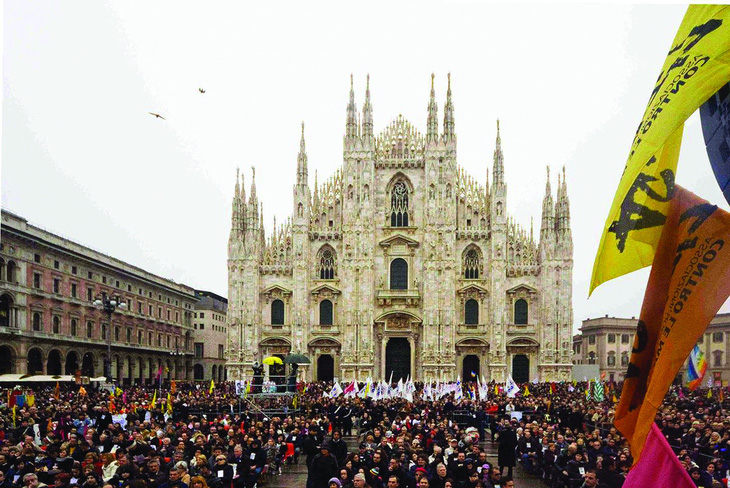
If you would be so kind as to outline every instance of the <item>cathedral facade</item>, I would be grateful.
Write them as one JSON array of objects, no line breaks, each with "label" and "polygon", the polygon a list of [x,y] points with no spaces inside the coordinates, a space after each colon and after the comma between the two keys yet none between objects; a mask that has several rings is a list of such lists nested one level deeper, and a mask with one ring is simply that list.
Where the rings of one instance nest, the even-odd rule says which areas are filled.
[{"label": "cathedral facade", "polygon": [[486,378],[503,382],[510,373],[517,382],[567,380],[571,378],[572,296],[572,240],[566,180],[559,177],[554,201],[548,172],[539,236],[520,227],[508,217],[504,159],[498,122],[491,181],[482,186],[459,166],[450,80],[441,125],[432,80],[425,135],[400,115],[378,134],[374,132],[369,80],[361,113],[357,110],[352,85],[347,109],[342,167],[324,183],[310,188],[303,125],[290,218],[267,235],[254,180],[247,195],[242,177],[236,179],[228,254],[229,288],[227,367],[228,379],[250,378],[252,364],[267,356],[300,353],[309,357],[312,364],[299,370],[305,380],[397,379],[410,377],[418,381]]}]

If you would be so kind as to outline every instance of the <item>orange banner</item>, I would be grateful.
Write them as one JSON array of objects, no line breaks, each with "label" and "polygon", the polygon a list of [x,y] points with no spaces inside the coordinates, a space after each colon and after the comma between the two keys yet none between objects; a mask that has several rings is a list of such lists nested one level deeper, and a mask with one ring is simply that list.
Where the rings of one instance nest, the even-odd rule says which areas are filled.
[{"label": "orange banner", "polygon": [[656,413],[676,375],[707,326],[730,294],[730,215],[677,185],[652,266],[620,402],[617,408],[615,425],[629,441],[634,461],[638,462]]}]

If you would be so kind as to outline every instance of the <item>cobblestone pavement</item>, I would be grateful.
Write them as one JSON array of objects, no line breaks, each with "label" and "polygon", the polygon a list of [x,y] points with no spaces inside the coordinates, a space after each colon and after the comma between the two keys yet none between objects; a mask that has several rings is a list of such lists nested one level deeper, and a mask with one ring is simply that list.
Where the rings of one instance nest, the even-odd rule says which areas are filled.
[{"label": "cobblestone pavement", "polygon": [[[282,475],[268,477],[265,483],[259,483],[258,488],[306,488],[307,470],[304,461],[304,457],[301,457],[299,465],[284,466]],[[517,467],[514,471],[516,488],[546,488],[546,485],[538,479],[523,472],[521,468]],[[496,464],[497,456],[497,445],[488,441],[485,446],[489,461]],[[356,445],[356,439],[353,437],[346,437],[347,445],[351,448]]]}]

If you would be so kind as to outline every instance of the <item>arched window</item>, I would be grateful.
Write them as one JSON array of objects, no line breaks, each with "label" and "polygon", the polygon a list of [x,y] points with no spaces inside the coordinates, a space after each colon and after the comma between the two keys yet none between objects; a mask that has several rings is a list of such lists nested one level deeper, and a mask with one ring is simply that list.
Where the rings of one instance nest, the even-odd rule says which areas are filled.
[{"label": "arched window", "polygon": [[1,258],[0,259],[0,281],[4,281],[6,279],[5,270],[5,260]]},{"label": "arched window", "polygon": [[408,290],[408,266],[405,260],[401,258],[396,258],[391,262],[390,269],[390,290]]},{"label": "arched window", "polygon": [[325,246],[318,252],[318,271],[319,279],[334,279],[336,276],[336,259],[334,251],[330,246]]},{"label": "arched window", "polygon": [[86,325],[86,337],[89,338],[93,338],[93,322],[89,321],[88,321]]},{"label": "arched window", "polygon": [[283,301],[277,299],[272,302],[271,309],[271,325],[284,325],[284,312],[285,310]]},{"label": "arched window", "polygon": [[7,281],[13,283],[17,282],[17,272],[16,274],[17,267],[16,263],[13,261],[9,261],[7,265]]},{"label": "arched window", "polygon": [[33,331],[41,331],[42,329],[42,317],[40,313],[36,312],[35,312],[32,317],[32,327]]},{"label": "arched window", "polygon": [[52,330],[54,334],[59,334],[60,332],[60,323],[61,321],[59,316],[54,315],[52,319]]},{"label": "arched window", "polygon": [[621,366],[623,367],[627,367],[629,363],[629,356],[627,351],[623,351],[621,355]]},{"label": "arched window", "polygon": [[514,309],[514,323],[518,325],[524,325],[528,324],[528,305],[525,299],[519,299],[515,302]]},{"label": "arched window", "polygon": [[474,299],[468,299],[465,304],[465,325],[477,325],[479,322],[479,309],[478,302]]},{"label": "arched window", "polygon": [[464,276],[465,279],[478,279],[480,275],[481,265],[481,258],[480,254],[477,249],[471,248],[466,251],[463,258]]},{"label": "arched window", "polygon": [[615,352],[612,351],[608,353],[607,361],[607,365],[611,367],[615,366],[616,364],[616,357]]},{"label": "arched window", "polygon": [[403,181],[396,182],[391,191],[391,227],[405,227],[409,226],[409,203],[408,188]]},{"label": "arched window", "polygon": [[329,300],[324,300],[320,302],[319,312],[320,310],[320,325],[333,325],[333,303]]},{"label": "arched window", "polygon": [[596,359],[595,354],[594,352],[590,352],[588,356],[588,364],[596,364]]},{"label": "arched window", "polygon": [[0,299],[0,326],[7,327],[16,325],[11,322],[12,317],[13,305],[12,298],[8,294],[4,294]]},{"label": "arched window", "polygon": [[70,332],[71,336],[76,336],[78,331],[77,330],[78,325],[76,319],[71,319],[70,326]]}]

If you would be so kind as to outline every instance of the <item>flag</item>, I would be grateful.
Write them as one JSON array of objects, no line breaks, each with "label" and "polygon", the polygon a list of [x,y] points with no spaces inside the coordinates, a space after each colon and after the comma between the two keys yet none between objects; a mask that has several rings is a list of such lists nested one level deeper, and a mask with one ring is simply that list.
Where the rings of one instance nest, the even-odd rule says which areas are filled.
[{"label": "flag", "polygon": [[13,427],[16,428],[16,415],[17,405],[13,405],[12,416],[13,423]]},{"label": "flag", "polygon": [[172,415],[173,411],[173,404],[172,400],[171,393],[168,393],[167,398],[167,414]]},{"label": "flag", "polygon": [[175,379],[172,379],[171,382],[171,393],[174,394],[176,393],[176,383]]},{"label": "flag", "polygon": [[645,449],[649,455],[643,457],[629,472],[622,488],[658,487],[667,485],[667,480],[671,480],[672,488],[694,488],[695,484],[689,474],[684,468],[656,424],[652,423],[645,445]]},{"label": "flag", "polygon": [[156,374],[156,378],[159,382],[161,380],[163,368],[162,370],[162,365],[161,364],[158,369],[157,376]]},{"label": "flag", "polygon": [[651,264],[658,247],[663,227],[668,220],[669,208],[675,188],[674,181],[685,120],[730,80],[730,8],[724,5],[690,5],[674,39],[635,135],[621,179],[605,224],[594,264],[589,293],[602,283]]},{"label": "flag", "polygon": [[340,385],[339,382],[336,381],[329,394],[330,397],[334,398],[338,396],[343,393],[343,390]]},{"label": "flag", "polygon": [[718,398],[718,402],[720,403],[724,402],[724,390],[722,387],[719,389]]},{"label": "flag", "polygon": [[688,380],[687,385],[691,390],[695,390],[699,386],[700,386],[707,369],[707,363],[704,355],[698,345],[695,345],[690,355],[688,366]]},{"label": "flag", "polygon": [[153,397],[150,408],[153,409],[156,407],[157,399],[157,390],[155,390],[153,396]]},{"label": "flag", "polygon": [[87,392],[83,386],[82,385],[79,389],[78,394],[83,397],[87,395]]},{"label": "flag", "polygon": [[215,385],[213,379],[211,379],[211,381],[209,389],[209,396],[211,393],[212,395],[215,388]]},{"label": "flag", "polygon": [[550,391],[551,395],[554,395],[556,391],[556,387],[554,382],[551,382],[550,385]]},{"label": "flag", "polygon": [[26,396],[26,405],[29,407],[33,407],[35,403],[35,397],[34,393],[28,393]]},{"label": "flag", "polygon": [[616,411],[616,427],[628,439],[634,460],[639,460],[643,446],[656,413],[676,375],[711,320],[730,294],[730,245],[725,244],[730,235],[730,214],[706,202],[680,186],[676,187],[649,278],[621,398]]},{"label": "flag", "polygon": [[299,396],[295,394],[292,399],[292,406],[295,410],[297,408],[298,404],[298,400]]},{"label": "flag", "polygon": [[499,388],[496,384],[494,388],[494,394],[495,396],[499,395]]},{"label": "flag", "polygon": [[460,375],[455,386],[454,397],[455,401],[459,401],[463,399],[463,394],[462,387],[460,379]]},{"label": "flag", "polygon": [[344,396],[347,397],[355,397],[359,391],[357,383],[354,379],[351,384],[347,386],[344,390]]},{"label": "flag", "polygon": [[507,392],[507,397],[511,398],[515,398],[516,394],[520,392],[519,388],[510,375],[505,386],[506,394]]},{"label": "flag", "polygon": [[523,396],[526,397],[530,396],[530,393],[527,385],[525,385],[525,390],[524,388]]},{"label": "flag", "polygon": [[54,399],[59,400],[60,396],[60,386],[58,380],[54,391]]},{"label": "flag", "polygon": [[602,402],[604,399],[604,389],[603,384],[599,381],[600,382],[595,382],[594,387],[594,393],[593,395],[594,401],[598,402]]}]

